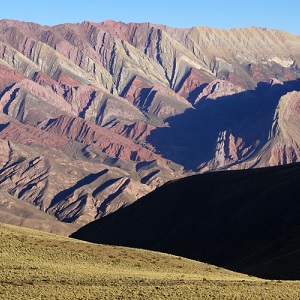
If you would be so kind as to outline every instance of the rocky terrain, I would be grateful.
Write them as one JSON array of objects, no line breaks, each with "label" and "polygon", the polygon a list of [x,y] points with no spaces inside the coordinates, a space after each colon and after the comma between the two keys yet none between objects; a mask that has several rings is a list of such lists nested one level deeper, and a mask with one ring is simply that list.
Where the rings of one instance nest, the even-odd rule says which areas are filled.
[{"label": "rocky terrain", "polygon": [[299,245],[299,232],[300,228],[299,215],[300,208],[299,193],[300,163],[281,166],[245,170],[214,172],[192,176],[170,182],[143,197],[132,205],[86,225],[70,236],[72,237],[96,243],[148,249],[182,256],[240,272],[268,279],[300,280],[299,261],[300,256]]},{"label": "rocky terrain", "polygon": [[196,173],[228,169],[243,169],[279,165],[299,161],[300,149],[299,131],[300,83],[300,37],[281,31],[255,27],[241,29],[219,30],[206,27],[195,27],[188,29],[179,29],[148,23],[137,24],[108,21],[100,23],[85,22],[78,24],[64,24],[51,27],[11,20],[0,20],[0,190],[12,197],[29,203],[62,221],[83,225],[128,205],[168,181]]}]

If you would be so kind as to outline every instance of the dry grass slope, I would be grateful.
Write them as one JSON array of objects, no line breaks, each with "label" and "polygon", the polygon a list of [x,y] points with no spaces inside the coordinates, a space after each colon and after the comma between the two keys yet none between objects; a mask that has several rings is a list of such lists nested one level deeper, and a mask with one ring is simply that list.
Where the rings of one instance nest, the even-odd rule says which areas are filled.
[{"label": "dry grass slope", "polygon": [[9,225],[0,224],[0,244],[1,254],[0,277],[0,299],[127,299],[299,299],[300,293],[300,282],[290,282],[266,281],[225,270],[217,267],[170,255],[136,249],[98,245]]}]

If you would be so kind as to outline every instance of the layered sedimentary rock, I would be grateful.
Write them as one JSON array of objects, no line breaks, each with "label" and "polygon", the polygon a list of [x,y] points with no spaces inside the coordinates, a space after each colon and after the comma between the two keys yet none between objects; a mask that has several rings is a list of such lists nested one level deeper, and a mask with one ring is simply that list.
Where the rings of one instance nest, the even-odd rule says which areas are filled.
[{"label": "layered sedimentary rock", "polygon": [[[61,151],[56,150],[42,146],[32,147],[2,140],[1,143],[1,159],[0,186],[1,190],[6,192],[18,199],[34,205],[44,212],[49,213],[62,221],[75,222],[75,223],[84,224],[97,218],[127,205],[149,192],[152,189],[145,184],[140,184],[138,174],[134,180],[131,173],[123,171],[117,168],[107,166],[97,160],[73,159]],[[79,152],[80,146],[72,145],[73,150],[77,147]]]},{"label": "layered sedimentary rock", "polygon": [[298,122],[299,90],[300,38],[285,32],[255,27],[241,29],[219,30],[206,27],[179,29],[148,23],[125,23],[110,21],[95,23],[87,21],[79,24],[64,24],[51,27],[9,20],[1,20],[0,26],[0,136],[3,149],[0,188],[13,196],[28,202],[64,221],[75,222],[82,224],[103,216],[131,203],[141,196],[169,180],[185,176],[192,173],[228,169],[236,169],[269,166],[299,161],[299,126]]}]

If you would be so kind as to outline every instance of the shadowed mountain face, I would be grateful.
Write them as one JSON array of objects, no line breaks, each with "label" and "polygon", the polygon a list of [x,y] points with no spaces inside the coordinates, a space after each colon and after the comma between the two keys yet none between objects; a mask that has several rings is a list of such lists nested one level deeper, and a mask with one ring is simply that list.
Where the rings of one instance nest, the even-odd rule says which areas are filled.
[{"label": "shadowed mountain face", "polygon": [[72,237],[98,243],[127,246],[154,250],[179,255],[224,267],[233,270],[269,279],[300,279],[299,260],[300,256],[299,243],[300,222],[299,217],[300,210],[299,193],[300,164],[291,164],[284,166],[249,170],[227,171],[196,175],[168,183],[152,192],[130,206],[89,224],[78,230]]},{"label": "shadowed mountain face", "polygon": [[285,164],[300,161],[299,109],[300,105],[300,70],[300,38],[282,31],[257,28],[218,30],[206,27],[196,27],[189,29],[177,29],[155,24],[127,24],[111,21],[99,23],[64,24],[52,27],[3,19],[0,23],[0,146],[2,150],[0,172],[0,189],[17,198],[35,205],[44,212],[50,213],[62,221],[84,224],[99,218],[130,204],[150,191],[168,181],[195,173],[228,169],[241,169]]},{"label": "shadowed mountain face", "polygon": [[195,109],[188,109],[185,113],[167,119],[169,127],[160,128],[150,134],[148,140],[156,149],[160,153],[169,159],[189,169],[201,172],[224,169],[238,169],[269,166],[299,161],[299,146],[300,141],[297,137],[291,138],[298,129],[300,125],[297,120],[299,116],[296,108],[299,104],[299,99],[300,81],[292,81],[284,83],[275,81],[268,83],[260,83],[255,90],[244,91],[232,95],[220,96],[216,99],[204,98],[195,105]]}]

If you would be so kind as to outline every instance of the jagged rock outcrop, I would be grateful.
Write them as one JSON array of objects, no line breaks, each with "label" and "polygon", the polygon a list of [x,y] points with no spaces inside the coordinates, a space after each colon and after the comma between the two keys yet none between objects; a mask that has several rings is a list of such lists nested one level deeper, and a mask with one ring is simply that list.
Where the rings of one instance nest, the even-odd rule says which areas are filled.
[{"label": "jagged rock outcrop", "polygon": [[300,92],[292,92],[281,97],[277,107],[276,108],[273,119],[272,126],[269,133],[270,139],[264,149],[268,149],[269,161],[269,166],[274,166],[280,164],[284,164],[291,163],[299,161],[300,155],[300,141],[299,134]]},{"label": "jagged rock outcrop", "polygon": [[194,101],[195,105],[196,104],[203,99],[210,98],[208,99],[216,100],[216,99],[221,97],[228,96],[241,93],[245,91],[244,89],[238,86],[236,86],[229,82],[224,80],[214,80],[205,87],[202,90]]}]

